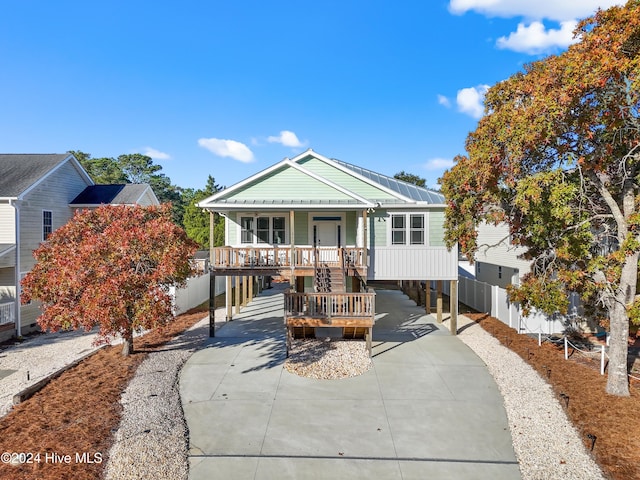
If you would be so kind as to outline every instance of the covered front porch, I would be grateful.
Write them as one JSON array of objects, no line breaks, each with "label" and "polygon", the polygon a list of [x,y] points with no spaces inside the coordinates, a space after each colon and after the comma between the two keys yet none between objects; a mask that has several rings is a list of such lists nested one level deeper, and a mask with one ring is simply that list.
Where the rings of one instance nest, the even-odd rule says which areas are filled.
[{"label": "covered front porch", "polygon": [[295,276],[308,276],[313,275],[314,269],[324,266],[344,268],[347,275],[353,276],[358,275],[366,278],[367,257],[365,248],[355,247],[342,247],[332,246],[328,247],[310,246],[277,246],[212,247],[210,261],[211,270],[217,275],[243,275],[247,274],[260,275],[278,275],[288,278]]}]

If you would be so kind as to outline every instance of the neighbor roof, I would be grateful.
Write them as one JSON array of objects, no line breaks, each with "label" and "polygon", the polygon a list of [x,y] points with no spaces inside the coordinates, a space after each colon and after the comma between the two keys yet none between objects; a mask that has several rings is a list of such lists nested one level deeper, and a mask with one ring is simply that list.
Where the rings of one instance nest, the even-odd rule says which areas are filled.
[{"label": "neighbor roof", "polygon": [[102,185],[94,185],[86,187],[79,195],[70,202],[70,206],[97,206],[105,204],[120,205],[132,205],[137,204],[145,193],[151,187],[147,184],[106,184]]},{"label": "neighbor roof", "polygon": [[8,244],[6,243],[0,243],[0,257],[1,257],[9,253],[14,250],[15,250],[15,243]]},{"label": "neighbor roof", "polygon": [[93,183],[71,154],[66,153],[64,154],[0,154],[0,198],[18,198],[54,170],[66,161],[72,159],[77,165],[83,174],[87,179],[87,183]]}]

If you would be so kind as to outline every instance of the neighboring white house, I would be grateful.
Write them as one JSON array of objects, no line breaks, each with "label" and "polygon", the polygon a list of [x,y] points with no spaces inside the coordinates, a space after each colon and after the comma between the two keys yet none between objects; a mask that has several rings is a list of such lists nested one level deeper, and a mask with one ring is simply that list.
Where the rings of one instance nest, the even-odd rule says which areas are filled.
[{"label": "neighboring white house", "polygon": [[531,261],[520,258],[522,254],[526,252],[526,248],[512,244],[508,225],[504,223],[496,225],[483,222],[478,226],[477,249],[475,256],[475,275],[477,280],[504,288],[511,284],[516,285],[520,284],[520,280],[523,276],[531,271]]},{"label": "neighboring white house", "polygon": [[36,304],[20,305],[20,280],[33,266],[35,262],[32,253],[55,230],[66,223],[72,216],[75,208],[92,208],[109,203],[150,205],[159,202],[148,185],[95,185],[77,159],[71,154],[61,154],[0,154],[0,341],[24,334],[37,329],[36,320],[41,312]]},{"label": "neighboring white house", "polygon": [[570,305],[568,315],[549,315],[534,311],[527,317],[523,316],[517,304],[510,304],[505,288],[509,285],[519,285],[523,276],[531,272],[532,261],[522,258],[527,248],[512,244],[508,225],[504,222],[497,225],[484,222],[478,226],[477,251],[474,257],[475,280],[460,279],[460,301],[475,309],[489,313],[511,326],[521,333],[559,333],[565,331],[569,326],[591,331],[594,327],[582,318],[583,311],[578,294],[571,294],[569,298]]}]

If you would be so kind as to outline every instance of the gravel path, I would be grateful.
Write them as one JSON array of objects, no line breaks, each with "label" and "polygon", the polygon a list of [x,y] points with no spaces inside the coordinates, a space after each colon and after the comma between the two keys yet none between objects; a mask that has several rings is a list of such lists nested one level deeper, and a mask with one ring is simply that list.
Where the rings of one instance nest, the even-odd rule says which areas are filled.
[{"label": "gravel path", "polygon": [[[180,400],[178,378],[181,367],[196,349],[200,347],[209,336],[209,320],[208,315],[184,333],[165,345],[162,349],[149,353],[145,360],[138,368],[134,377],[122,395],[123,412],[120,425],[115,435],[114,443],[109,453],[105,476],[106,480],[121,479],[149,479],[186,480],[188,476],[188,462],[187,457],[188,435]],[[223,324],[225,312],[223,307],[216,310],[216,325]]]}]

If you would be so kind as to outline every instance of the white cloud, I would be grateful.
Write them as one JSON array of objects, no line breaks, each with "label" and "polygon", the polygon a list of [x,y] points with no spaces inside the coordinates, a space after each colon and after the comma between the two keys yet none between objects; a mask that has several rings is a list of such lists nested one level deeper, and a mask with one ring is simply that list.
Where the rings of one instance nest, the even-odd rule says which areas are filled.
[{"label": "white cloud", "polygon": [[445,96],[440,94],[437,95],[439,105],[440,104],[448,108],[451,106],[450,100]]},{"label": "white cloud", "polygon": [[624,5],[626,1],[618,0],[518,0],[450,0],[449,10],[455,14],[463,14],[470,10],[491,17],[495,16],[508,18],[517,17],[522,17],[533,20],[547,19],[557,21],[563,21],[587,17],[594,13],[598,8],[606,9],[615,5]]},{"label": "white cloud", "polygon": [[144,150],[144,155],[145,155],[152,158],[152,159],[161,160],[168,160],[172,157],[168,154],[160,151],[151,147],[146,147],[142,150]]},{"label": "white cloud", "polygon": [[[548,53],[558,48],[565,48],[573,42],[573,31],[578,19],[585,18],[593,14],[598,8],[605,9],[615,5],[624,5],[625,1],[621,0],[538,0],[534,1],[522,0],[450,0],[449,9],[453,14],[463,14],[470,10],[489,17],[502,17],[506,18],[521,17],[527,21],[518,24],[517,32],[512,32],[507,36],[500,37],[496,43],[499,48],[512,50],[530,54]],[[549,20],[561,24],[559,29],[547,29],[541,20]]]},{"label": "white cloud", "polygon": [[304,143],[300,141],[294,132],[286,130],[282,130],[278,136],[269,136],[266,140],[270,143],[279,143],[285,146],[294,148],[304,146]]},{"label": "white cloud", "polygon": [[576,41],[574,38],[573,31],[576,26],[576,21],[569,21],[561,22],[561,29],[550,29],[546,30],[544,25],[541,22],[535,21],[528,26],[523,23],[519,23],[516,32],[512,32],[508,37],[501,37],[497,40],[496,44],[498,48],[505,49],[531,54],[536,54],[543,53],[558,47],[565,48]]},{"label": "white cloud", "polygon": [[445,170],[454,166],[455,162],[451,159],[437,158],[429,159],[424,166],[426,170]]},{"label": "white cloud", "polygon": [[481,118],[484,112],[484,107],[483,105],[484,97],[489,88],[489,85],[481,85],[474,87],[464,88],[458,91],[457,94],[456,100],[459,111],[467,114],[477,119]]},{"label": "white cloud", "polygon": [[202,138],[198,140],[198,144],[202,147],[208,150],[214,154],[221,157],[227,157],[245,163],[251,163],[254,159],[253,152],[244,144],[238,141],[213,138]]}]

